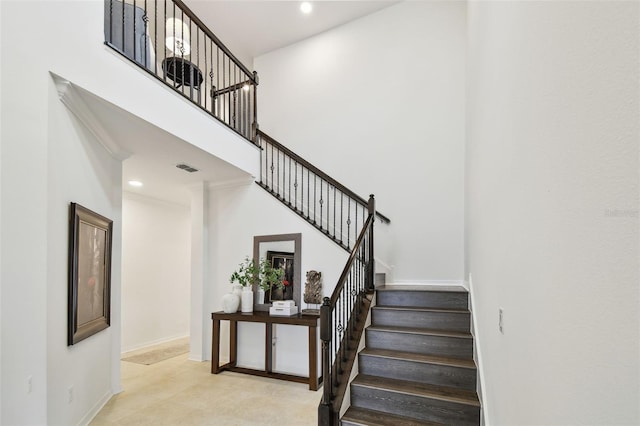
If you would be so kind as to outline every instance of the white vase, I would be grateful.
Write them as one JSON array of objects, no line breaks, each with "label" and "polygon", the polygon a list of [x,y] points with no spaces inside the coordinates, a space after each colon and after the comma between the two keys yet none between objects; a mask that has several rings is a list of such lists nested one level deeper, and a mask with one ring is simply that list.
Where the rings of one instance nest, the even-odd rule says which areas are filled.
[{"label": "white vase", "polygon": [[[245,287],[243,287],[239,284],[234,284],[231,290],[231,292],[237,296],[238,296],[238,302],[241,302],[242,300],[242,289]],[[240,310],[240,303],[238,303],[238,308],[237,306],[236,312]]]},{"label": "white vase", "polygon": [[236,313],[240,304],[240,299],[237,295],[231,292],[224,295],[222,299],[223,309],[224,313]]},{"label": "white vase", "polygon": [[264,304],[265,292],[262,288],[259,288],[257,294],[257,304]]},{"label": "white vase", "polygon": [[249,313],[253,312],[253,292],[250,286],[245,286],[242,292],[241,301],[241,312],[245,313]]},{"label": "white vase", "polygon": [[240,298],[241,298],[243,289],[243,286],[239,284],[234,284],[232,287],[232,292],[238,296]]}]

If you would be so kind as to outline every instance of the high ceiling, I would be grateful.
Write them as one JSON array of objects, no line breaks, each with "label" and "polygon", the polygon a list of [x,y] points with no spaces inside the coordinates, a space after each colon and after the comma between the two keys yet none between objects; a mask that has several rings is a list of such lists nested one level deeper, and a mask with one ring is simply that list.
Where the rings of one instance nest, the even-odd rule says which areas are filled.
[{"label": "high ceiling", "polygon": [[392,5],[399,1],[312,1],[313,11],[305,16],[300,10],[301,1],[240,1],[184,0],[187,5],[245,65],[252,69],[253,58],[263,54],[294,43]]}]

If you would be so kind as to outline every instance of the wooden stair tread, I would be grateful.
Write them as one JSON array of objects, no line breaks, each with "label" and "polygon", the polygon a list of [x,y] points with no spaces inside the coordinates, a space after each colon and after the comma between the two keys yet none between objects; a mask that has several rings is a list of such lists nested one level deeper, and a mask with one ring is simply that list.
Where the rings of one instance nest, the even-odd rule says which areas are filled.
[{"label": "wooden stair tread", "polygon": [[392,350],[364,348],[360,353],[360,354],[364,355],[401,360],[410,361],[456,367],[462,368],[475,369],[476,367],[475,362],[471,359],[463,359],[437,356]]},{"label": "wooden stair tread", "polygon": [[473,336],[468,332],[463,332],[443,330],[424,328],[405,327],[391,326],[378,326],[372,325],[368,327],[368,330],[375,331],[382,331],[400,333],[413,334],[430,335],[435,336],[459,338],[466,339],[473,339]]},{"label": "wooden stair tread", "polygon": [[367,409],[351,406],[345,413],[342,418],[343,421],[347,421],[356,424],[366,426],[387,426],[391,425],[396,426],[441,426],[441,424],[427,421],[410,418],[393,414]]},{"label": "wooden stair tread", "polygon": [[439,292],[466,293],[469,293],[463,286],[449,285],[390,285],[392,286],[386,285],[385,286],[377,287],[376,290],[383,291],[406,291]]},{"label": "wooden stair tread", "polygon": [[451,313],[470,314],[470,311],[467,309],[443,308],[431,308],[416,306],[397,306],[381,305],[377,305],[371,308],[377,310],[405,311],[435,312],[438,313]]},{"label": "wooden stair tread", "polygon": [[359,374],[352,382],[352,386],[360,386],[375,389],[379,389],[391,392],[405,394],[434,399],[442,401],[455,403],[477,407],[481,406],[475,391],[466,390],[415,382]]}]

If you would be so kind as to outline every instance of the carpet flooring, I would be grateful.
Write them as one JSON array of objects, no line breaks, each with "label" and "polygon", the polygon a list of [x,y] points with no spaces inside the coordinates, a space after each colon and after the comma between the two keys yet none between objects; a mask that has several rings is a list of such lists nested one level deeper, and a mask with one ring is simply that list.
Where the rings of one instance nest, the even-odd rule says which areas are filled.
[{"label": "carpet flooring", "polygon": [[181,340],[174,343],[165,345],[142,352],[135,353],[135,354],[121,359],[123,361],[146,365],[150,365],[184,354],[189,352],[189,343]]}]

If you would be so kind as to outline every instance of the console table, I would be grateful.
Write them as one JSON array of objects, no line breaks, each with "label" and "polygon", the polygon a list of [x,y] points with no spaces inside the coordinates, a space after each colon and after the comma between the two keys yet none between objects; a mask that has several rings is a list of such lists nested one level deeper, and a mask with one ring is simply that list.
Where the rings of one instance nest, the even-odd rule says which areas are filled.
[{"label": "console table", "polygon": [[[276,316],[272,316],[267,312],[257,311],[252,313],[233,313],[215,312],[211,314],[213,324],[212,341],[212,357],[211,374],[217,374],[223,371],[230,371],[303,383],[309,383],[309,390],[317,390],[322,382],[322,376],[318,377],[317,358],[317,331],[319,316],[313,315]],[[309,377],[272,372],[273,357],[272,348],[273,324],[284,324],[308,327]],[[264,370],[260,370],[240,367],[236,366],[237,358],[237,322],[256,322],[265,324],[265,365]],[[220,320],[227,320],[230,324],[230,362],[220,367],[219,363],[220,333]]]}]

